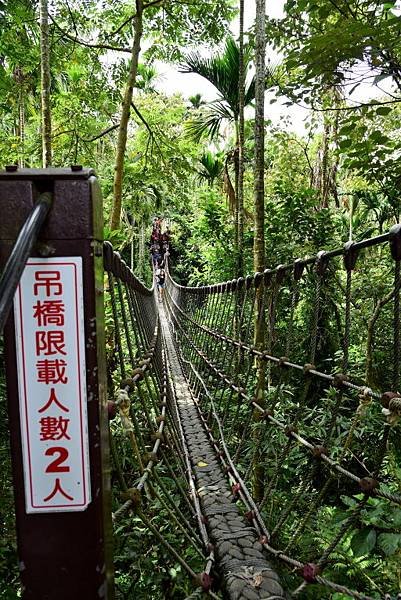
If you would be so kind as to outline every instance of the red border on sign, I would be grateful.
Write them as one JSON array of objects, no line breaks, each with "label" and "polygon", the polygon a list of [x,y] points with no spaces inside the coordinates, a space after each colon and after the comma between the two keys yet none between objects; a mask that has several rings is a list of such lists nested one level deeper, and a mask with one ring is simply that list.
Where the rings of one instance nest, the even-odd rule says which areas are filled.
[{"label": "red border on sign", "polygon": [[21,284],[18,285],[18,289],[20,308],[21,337],[23,372],[24,404],[26,423],[28,458],[29,463],[30,499],[32,508],[63,508],[84,506],[87,505],[87,495],[85,471],[84,427],[82,418],[83,402],[81,388],[80,347],[79,340],[79,322],[77,266],[74,262],[54,262],[48,263],[42,262],[38,263],[30,262],[25,267],[36,266],[43,266],[47,264],[62,266],[74,266],[75,294],[75,309],[77,356],[78,380],[80,414],[81,448],[83,491],[84,501],[81,503],[57,504],[47,505],[36,505],[33,501],[33,494],[32,467],[30,441],[28,412],[28,408],[26,386],[26,375],[25,352],[22,301]]}]

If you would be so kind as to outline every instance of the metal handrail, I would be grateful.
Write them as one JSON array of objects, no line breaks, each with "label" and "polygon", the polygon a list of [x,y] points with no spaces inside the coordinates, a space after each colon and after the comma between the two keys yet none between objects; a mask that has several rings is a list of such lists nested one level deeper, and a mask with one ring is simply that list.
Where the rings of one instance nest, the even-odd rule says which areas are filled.
[{"label": "metal handrail", "polygon": [[11,308],[15,292],[22,276],[27,261],[52,204],[52,194],[48,192],[41,193],[31,212],[19,233],[13,248],[0,279],[0,336],[3,332],[3,330]]}]

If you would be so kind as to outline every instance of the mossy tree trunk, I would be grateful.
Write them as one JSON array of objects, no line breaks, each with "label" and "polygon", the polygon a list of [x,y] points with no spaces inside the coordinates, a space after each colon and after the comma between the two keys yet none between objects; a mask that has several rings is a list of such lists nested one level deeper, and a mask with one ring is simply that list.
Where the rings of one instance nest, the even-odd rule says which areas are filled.
[{"label": "mossy tree trunk", "polygon": [[40,42],[41,64],[41,118],[42,140],[42,163],[43,167],[48,167],[52,162],[52,139],[51,116],[51,109],[50,88],[51,82],[50,59],[49,29],[48,18],[48,0],[40,0],[39,8],[40,20]]},{"label": "mossy tree trunk", "polygon": [[244,104],[245,84],[244,61],[244,0],[240,0],[239,5],[240,30],[239,33],[239,82],[238,97],[239,101],[238,154],[238,166],[237,221],[238,238],[237,241],[237,254],[236,277],[243,276],[244,267],[243,254],[244,232],[244,148],[245,144],[244,135]]},{"label": "mossy tree trunk", "polygon": [[141,41],[143,29],[143,0],[136,0],[136,13],[134,19],[134,39],[130,59],[128,76],[122,106],[118,135],[113,192],[113,204],[110,219],[110,229],[115,230],[120,228],[122,204],[122,194],[125,156],[128,133],[128,129],[133,92],[137,76]]},{"label": "mossy tree trunk", "polygon": [[[265,70],[265,0],[256,0],[255,60],[256,69],[255,104],[255,133],[254,168],[254,271],[263,273],[265,266],[264,202],[264,157],[265,143],[264,120]],[[254,341],[256,348],[263,349],[265,340],[264,295],[264,287],[262,281],[256,291]],[[255,448],[253,470],[253,494],[256,501],[260,502],[263,496],[264,476],[264,470],[261,461],[260,444],[261,440],[257,426],[255,428],[254,442]],[[256,389],[255,398],[259,405],[264,407],[265,401],[264,397],[265,383],[265,362],[257,358],[255,362],[256,370]],[[259,423],[260,413],[255,410],[254,415],[254,421]]]}]

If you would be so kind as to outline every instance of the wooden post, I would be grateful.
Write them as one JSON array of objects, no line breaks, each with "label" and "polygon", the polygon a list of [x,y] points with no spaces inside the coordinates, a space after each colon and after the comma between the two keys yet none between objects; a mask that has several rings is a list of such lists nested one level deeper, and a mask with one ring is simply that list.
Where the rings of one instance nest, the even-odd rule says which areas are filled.
[{"label": "wooden post", "polygon": [[[82,355],[78,363],[74,352],[67,353],[68,346],[45,347],[49,341],[45,327],[31,334],[32,340],[37,334],[36,353],[38,360],[51,359],[60,351],[65,362],[71,361],[70,371],[66,370],[72,386],[74,365],[81,364],[80,396],[80,444],[82,439],[82,463],[89,470],[72,483],[77,486],[85,482],[85,502],[69,507],[73,493],[65,489],[65,509],[57,486],[63,486],[63,471],[73,471],[66,460],[63,464],[59,449],[65,445],[64,454],[75,451],[69,440],[74,433],[65,428],[70,425],[69,402],[73,405],[76,400],[75,393],[62,400],[58,397],[62,420],[51,412],[47,422],[40,405],[35,390],[43,391],[46,403],[51,396],[64,391],[59,383],[40,380],[37,372],[35,377],[44,384],[40,389],[32,378],[33,385],[24,392],[21,342],[16,339],[16,326],[21,338],[18,311],[16,318],[12,310],[5,329],[5,360],[19,561],[24,600],[113,599],[112,540],[105,356],[103,285],[103,225],[101,192],[93,171],[77,166],[70,169],[50,169],[44,170],[22,169],[11,172],[0,172],[0,269],[4,266],[20,229],[41,192],[53,193],[53,204],[32,255],[42,270],[43,259],[63,259],[60,263],[72,263],[79,276],[75,299],[80,297],[79,279],[83,289],[83,319],[80,346]],[[27,416],[29,429],[39,452],[47,456],[54,467],[43,469],[43,457],[32,458],[33,465],[27,459]],[[35,500],[27,475],[28,470],[34,478],[42,467],[44,488],[54,492],[50,501],[41,488]],[[65,308],[65,319],[77,309],[80,300]],[[27,364],[32,363],[33,344],[26,344]],[[66,337],[72,325],[63,319],[58,324],[64,324]],[[58,433],[49,432],[49,423],[58,423]],[[39,289],[45,290],[43,274],[38,276]],[[79,337],[77,332],[72,338],[70,349]],[[59,327],[58,336],[64,335],[63,329]],[[29,316],[30,302],[25,305]],[[53,292],[57,294],[59,290],[55,285]],[[38,326],[47,324],[38,320]]]}]

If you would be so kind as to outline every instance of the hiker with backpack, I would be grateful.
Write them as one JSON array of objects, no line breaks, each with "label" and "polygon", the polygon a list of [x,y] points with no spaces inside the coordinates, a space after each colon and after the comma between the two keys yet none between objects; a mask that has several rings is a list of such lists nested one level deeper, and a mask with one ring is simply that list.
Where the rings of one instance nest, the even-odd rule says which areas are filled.
[{"label": "hiker with backpack", "polygon": [[163,297],[163,291],[165,287],[165,272],[164,268],[160,267],[156,270],[155,276],[156,274],[156,279],[157,287],[159,291],[159,301],[161,301]]}]

